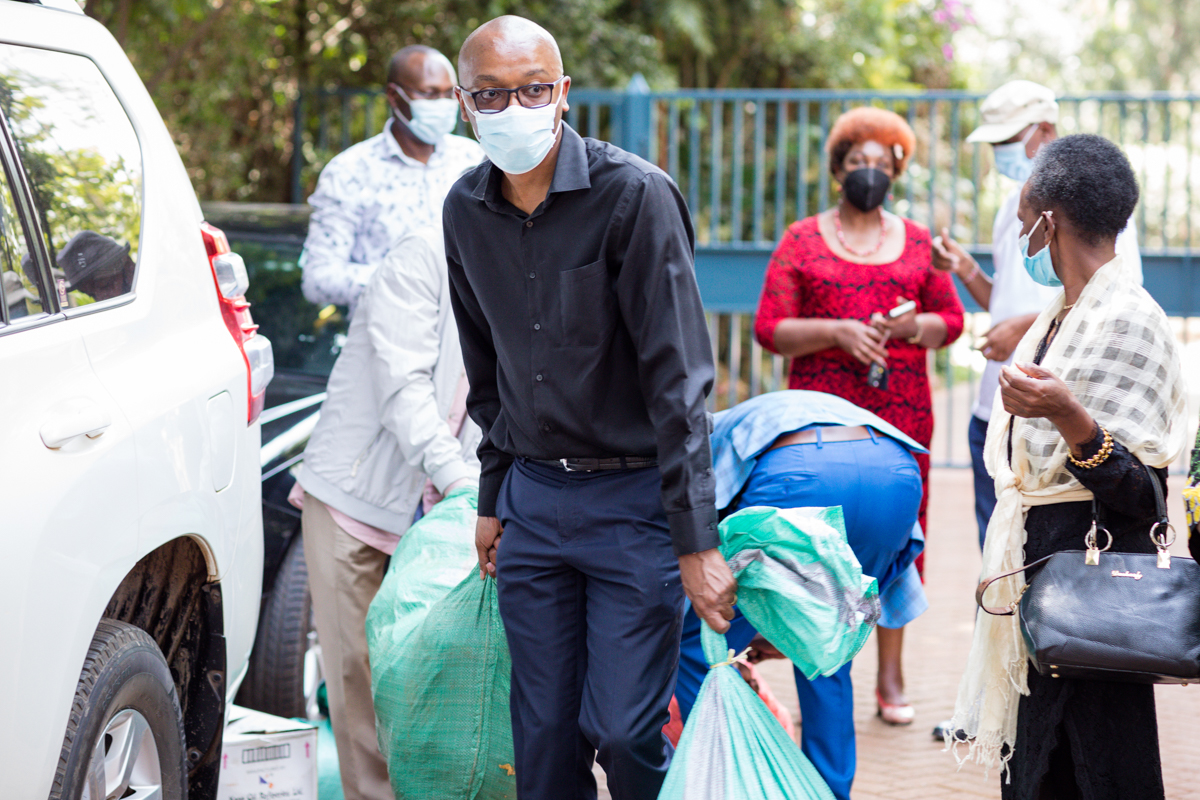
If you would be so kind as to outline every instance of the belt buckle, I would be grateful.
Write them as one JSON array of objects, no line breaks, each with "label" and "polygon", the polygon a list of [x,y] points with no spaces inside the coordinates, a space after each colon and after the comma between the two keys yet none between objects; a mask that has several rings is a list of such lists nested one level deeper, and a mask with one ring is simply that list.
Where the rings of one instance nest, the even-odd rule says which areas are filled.
[{"label": "belt buckle", "polygon": [[569,472],[578,471],[569,466],[568,458],[561,458],[559,460],[564,470],[565,471]]}]

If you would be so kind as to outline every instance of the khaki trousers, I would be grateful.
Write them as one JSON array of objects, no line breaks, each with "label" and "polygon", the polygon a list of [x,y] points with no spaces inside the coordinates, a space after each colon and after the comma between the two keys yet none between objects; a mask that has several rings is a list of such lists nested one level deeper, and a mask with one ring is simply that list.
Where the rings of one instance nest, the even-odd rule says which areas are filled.
[{"label": "khaki trousers", "polygon": [[394,800],[388,776],[386,761],[379,751],[371,690],[371,677],[365,631],[365,620],[369,606],[380,586],[385,573],[388,556],[353,537],[340,528],[320,501],[306,493],[302,515],[302,533],[315,621],[322,651],[332,727],[335,735],[340,772],[345,800]]}]

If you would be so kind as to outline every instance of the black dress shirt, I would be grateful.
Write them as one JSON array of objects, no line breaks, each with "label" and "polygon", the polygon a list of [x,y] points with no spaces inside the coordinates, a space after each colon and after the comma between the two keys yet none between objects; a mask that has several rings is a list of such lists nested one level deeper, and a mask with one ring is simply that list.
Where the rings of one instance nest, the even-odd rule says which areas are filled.
[{"label": "black dress shirt", "polygon": [[694,237],[685,203],[673,181],[660,169],[610,144],[581,137],[564,123],[554,176],[546,200],[528,216],[504,199],[500,173],[488,160],[459,179],[446,198],[443,215],[451,294],[470,386],[466,409],[482,430],[479,515],[494,517],[499,488],[514,458],[548,459],[656,455],[662,475],[662,500],[677,555],[696,552],[719,545],[706,399],[714,380],[712,354],[694,271]]}]

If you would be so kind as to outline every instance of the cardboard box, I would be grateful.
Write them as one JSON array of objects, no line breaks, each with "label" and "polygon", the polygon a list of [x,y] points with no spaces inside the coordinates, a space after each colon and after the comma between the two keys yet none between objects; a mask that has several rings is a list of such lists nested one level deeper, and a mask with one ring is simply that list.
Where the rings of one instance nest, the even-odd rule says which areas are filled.
[{"label": "cardboard box", "polygon": [[218,800],[283,800],[288,799],[317,800],[318,783],[317,732],[315,726],[231,705],[227,717],[228,721],[224,733]]}]

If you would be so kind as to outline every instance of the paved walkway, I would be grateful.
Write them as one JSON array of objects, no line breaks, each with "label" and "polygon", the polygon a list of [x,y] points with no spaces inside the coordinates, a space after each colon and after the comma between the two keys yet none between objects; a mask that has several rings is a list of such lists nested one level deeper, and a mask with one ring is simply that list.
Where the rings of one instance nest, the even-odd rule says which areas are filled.
[{"label": "paved walkway", "polygon": [[[970,764],[957,771],[954,759],[930,735],[933,725],[949,717],[969,646],[973,622],[973,595],[980,566],[973,512],[971,472],[964,469],[935,470],[931,480],[930,533],[926,561],[930,610],[906,629],[905,660],[908,695],[918,714],[911,727],[893,728],[876,719],[873,694],[876,656],[873,638],[855,661],[854,671],[858,752],[858,771],[853,794],[854,800],[891,800],[955,798],[999,798],[999,781],[994,774],[985,779],[982,770]],[[1166,797],[1172,800],[1200,799],[1200,687],[1157,687],[1160,740],[1163,754]],[[790,665],[785,662],[769,662],[761,668],[779,699],[800,718]],[[1181,479],[1171,481],[1171,515],[1177,530],[1182,531]],[[1182,536],[1173,550],[1186,554]],[[601,798],[609,798],[602,787]]]}]

